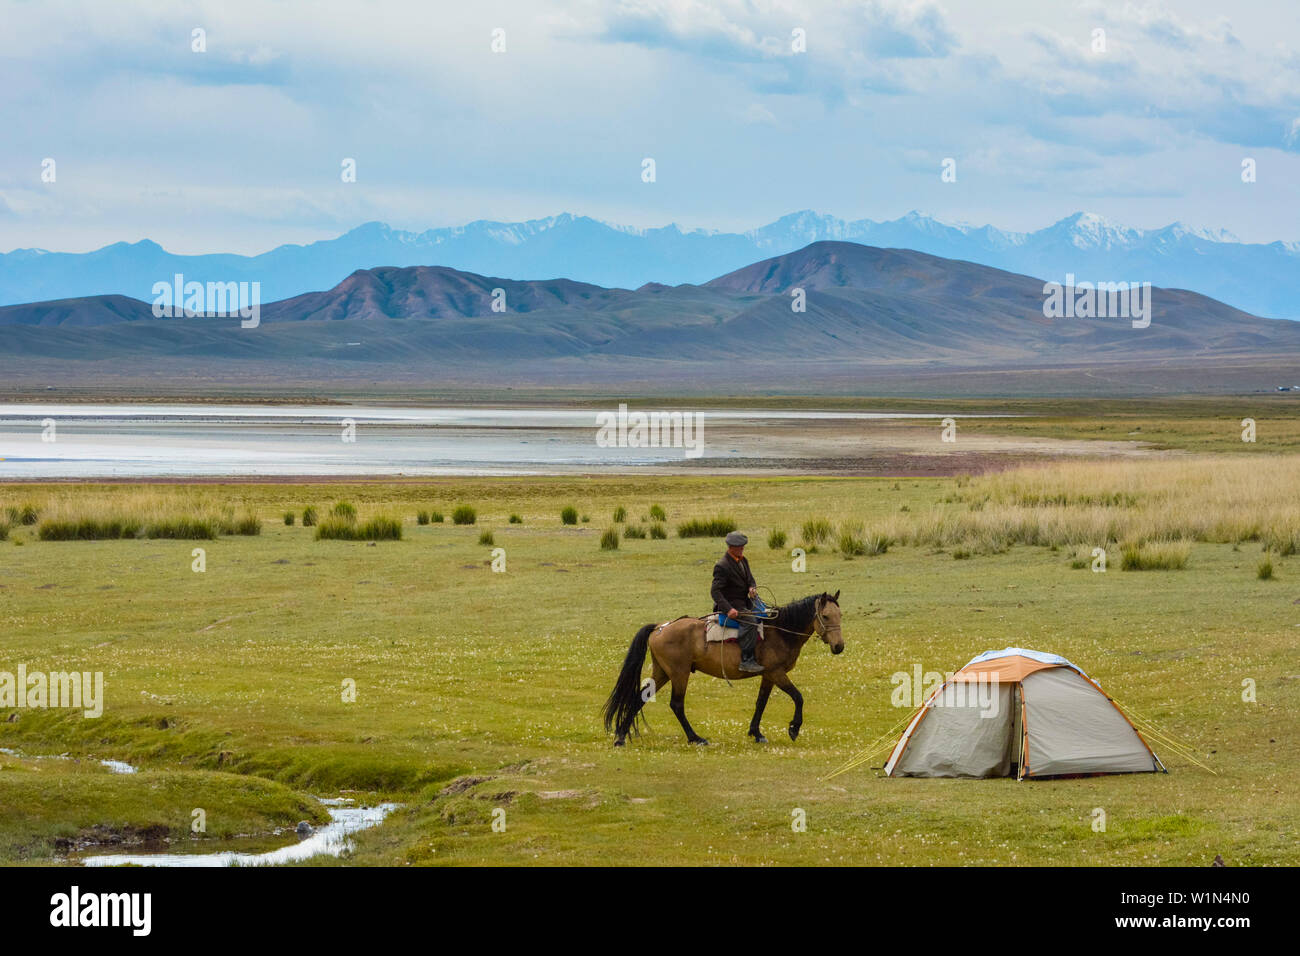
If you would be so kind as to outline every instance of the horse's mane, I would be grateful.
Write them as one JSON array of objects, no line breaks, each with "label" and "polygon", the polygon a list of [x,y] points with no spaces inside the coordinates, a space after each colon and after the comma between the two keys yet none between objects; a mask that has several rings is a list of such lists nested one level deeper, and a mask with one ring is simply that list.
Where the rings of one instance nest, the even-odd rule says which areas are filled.
[{"label": "horse's mane", "polygon": [[777,613],[772,622],[778,627],[797,633],[803,633],[804,629],[808,627],[816,613],[816,602],[825,595],[819,593],[808,596],[777,608]]}]

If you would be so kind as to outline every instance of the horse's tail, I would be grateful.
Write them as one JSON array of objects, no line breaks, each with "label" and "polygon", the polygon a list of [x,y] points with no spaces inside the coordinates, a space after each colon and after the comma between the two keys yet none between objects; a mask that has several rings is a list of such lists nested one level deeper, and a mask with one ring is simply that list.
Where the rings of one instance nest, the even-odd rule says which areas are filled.
[{"label": "horse's tail", "polygon": [[604,706],[604,726],[607,732],[613,730],[620,740],[630,732],[638,732],[637,722],[643,702],[641,694],[641,672],[648,646],[649,639],[656,626],[648,623],[637,632],[631,643],[615,685]]}]

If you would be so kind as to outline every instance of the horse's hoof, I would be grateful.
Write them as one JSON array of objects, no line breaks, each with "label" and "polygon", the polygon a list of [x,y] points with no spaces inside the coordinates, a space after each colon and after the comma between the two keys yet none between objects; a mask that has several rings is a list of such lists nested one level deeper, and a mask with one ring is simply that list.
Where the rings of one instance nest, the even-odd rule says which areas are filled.
[{"label": "horse's hoof", "polygon": [[791,724],[789,727],[789,735],[792,741],[797,740],[800,729],[798,725]]},{"label": "horse's hoof", "polygon": [[762,744],[768,743],[768,739],[760,733],[758,734],[752,734],[750,735],[753,739],[755,743]]},{"label": "horse's hoof", "polygon": [[710,743],[706,738],[698,737],[690,741],[690,743],[701,746],[706,746]]},{"label": "horse's hoof", "polygon": [[614,740],[614,747],[621,747],[625,745],[625,741],[621,738]]}]

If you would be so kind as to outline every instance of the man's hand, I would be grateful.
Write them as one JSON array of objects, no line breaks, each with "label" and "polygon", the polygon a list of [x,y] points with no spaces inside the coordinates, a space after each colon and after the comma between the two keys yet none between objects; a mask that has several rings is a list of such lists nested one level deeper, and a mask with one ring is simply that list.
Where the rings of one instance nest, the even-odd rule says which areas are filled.
[{"label": "man's hand", "polygon": [[747,595],[751,598],[756,598],[758,593],[756,587],[750,587]]},{"label": "man's hand", "polygon": [[734,607],[727,612],[727,617],[733,620],[738,618],[738,612]]}]

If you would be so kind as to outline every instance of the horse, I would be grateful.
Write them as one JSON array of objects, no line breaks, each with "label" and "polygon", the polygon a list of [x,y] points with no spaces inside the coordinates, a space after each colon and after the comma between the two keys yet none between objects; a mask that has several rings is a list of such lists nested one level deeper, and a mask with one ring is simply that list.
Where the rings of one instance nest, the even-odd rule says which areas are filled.
[{"label": "horse", "polygon": [[[792,741],[797,739],[802,723],[803,697],[788,676],[814,631],[836,656],[844,650],[838,592],[815,594],[776,608],[774,618],[764,621],[764,639],[758,643],[756,655],[763,672],[740,671],[740,650],[734,641],[710,643],[705,640],[706,618],[682,617],[662,625],[646,624],[635,634],[603,713],[605,730],[615,734],[615,746],[623,746],[629,733],[639,734],[638,721],[643,720],[642,708],[657,690],[672,682],[671,708],[691,744],[708,745],[708,740],[698,735],[688,722],[683,704],[691,671],[729,680],[762,677],[755,709],[747,734],[758,743],[768,743],[759,726],[773,686],[781,688],[794,702],[794,716],[787,729]],[[652,683],[642,689],[641,673],[648,648],[652,663]]]}]

